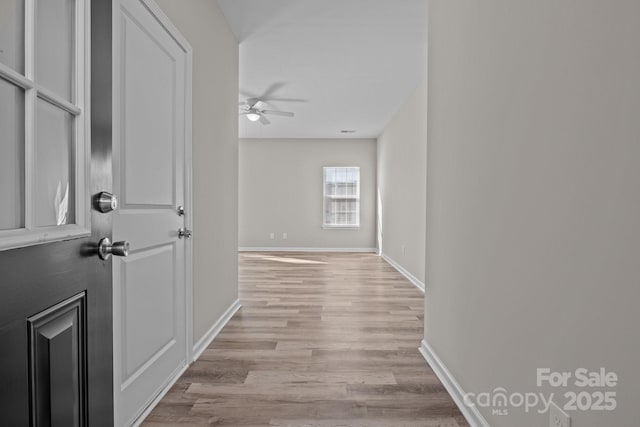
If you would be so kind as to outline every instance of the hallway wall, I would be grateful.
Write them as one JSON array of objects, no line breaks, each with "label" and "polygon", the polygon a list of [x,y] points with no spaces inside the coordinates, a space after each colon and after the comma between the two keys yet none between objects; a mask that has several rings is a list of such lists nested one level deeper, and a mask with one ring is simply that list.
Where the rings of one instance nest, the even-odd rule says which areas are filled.
[{"label": "hallway wall", "polygon": [[382,255],[403,269],[424,285],[425,264],[426,190],[427,123],[427,84],[426,79],[419,85],[387,126],[377,141],[378,153],[377,161],[378,209],[378,242]]},{"label": "hallway wall", "polygon": [[[376,249],[375,232],[376,141],[368,139],[244,139],[240,141],[240,194],[239,247],[244,248],[291,248]],[[357,229],[323,229],[323,166],[360,166],[361,184],[361,226]],[[283,233],[287,233],[287,240],[283,239]],[[275,239],[269,239],[273,231]]]},{"label": "hallway wall", "polygon": [[[640,110],[640,2],[632,0],[538,0],[511,0],[455,1],[430,1],[427,197],[427,221],[425,338],[466,392],[482,393],[503,386],[509,394],[531,392],[554,393],[557,404],[567,403],[564,392],[616,391],[616,411],[571,411],[572,427],[637,426],[637,400],[640,395],[640,331],[636,326],[640,296],[640,121],[637,116]],[[573,386],[574,375],[568,388],[536,387],[537,368],[574,372],[579,368],[598,370],[602,367],[619,375],[617,388],[580,388]],[[548,415],[509,406],[507,416],[492,416],[491,408],[479,408],[493,427],[548,426]]]},{"label": "hallway wall", "polygon": [[238,138],[237,115],[238,79],[238,45],[216,1],[202,0],[177,1],[173,0],[157,0],[159,5],[193,47],[193,233],[194,260],[193,272],[193,325],[194,329],[193,344],[197,343],[238,297],[237,278],[237,226]]}]

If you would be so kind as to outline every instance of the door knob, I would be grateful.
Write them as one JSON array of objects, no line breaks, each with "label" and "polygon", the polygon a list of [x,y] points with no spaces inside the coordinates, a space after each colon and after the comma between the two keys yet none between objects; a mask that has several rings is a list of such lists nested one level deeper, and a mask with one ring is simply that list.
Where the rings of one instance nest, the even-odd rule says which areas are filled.
[{"label": "door knob", "polygon": [[180,228],[178,231],[178,236],[179,238],[183,238],[183,237],[188,239],[189,238],[192,236],[192,231],[185,228]]},{"label": "door knob", "polygon": [[128,241],[121,241],[112,243],[109,238],[106,237],[99,241],[98,250],[99,257],[103,260],[107,260],[111,255],[118,256],[126,257],[129,253],[129,249],[130,245]]}]

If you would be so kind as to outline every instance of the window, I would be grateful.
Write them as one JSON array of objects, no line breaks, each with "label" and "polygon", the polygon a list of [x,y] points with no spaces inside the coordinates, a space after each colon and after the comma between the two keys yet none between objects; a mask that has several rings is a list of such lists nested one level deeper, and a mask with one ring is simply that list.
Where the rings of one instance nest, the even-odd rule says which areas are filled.
[{"label": "window", "polygon": [[329,228],[352,228],[360,226],[360,167],[324,167],[324,213],[323,226]]},{"label": "window", "polygon": [[85,2],[77,0],[16,0],[3,3],[0,31],[0,201],[0,250],[89,235],[89,203],[85,192],[88,167],[88,119],[85,110],[88,100],[85,88],[85,63],[87,59],[85,37],[85,22],[89,22]]}]

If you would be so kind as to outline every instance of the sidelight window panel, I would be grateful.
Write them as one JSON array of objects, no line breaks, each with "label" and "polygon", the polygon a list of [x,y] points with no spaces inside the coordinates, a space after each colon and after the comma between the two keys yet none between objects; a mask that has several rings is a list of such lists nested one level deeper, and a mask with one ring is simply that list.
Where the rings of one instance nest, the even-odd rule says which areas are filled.
[{"label": "sidelight window panel", "polygon": [[0,63],[5,65],[19,73],[24,73],[24,63],[25,51],[24,47],[25,33],[25,0],[0,0]]},{"label": "sidelight window panel", "polygon": [[38,100],[36,110],[36,130],[34,150],[34,184],[33,213],[35,226],[57,226],[74,223],[74,198],[75,193],[74,184],[73,115],[43,100]]},{"label": "sidelight window panel", "polygon": [[68,101],[72,101],[72,92],[74,61],[74,23],[75,13],[74,0],[36,0],[36,7],[35,54],[36,74],[35,79],[38,84]]},{"label": "sidelight window panel", "polygon": [[86,68],[89,52],[86,25],[89,21],[88,3],[76,0],[0,0],[0,202],[0,250],[90,235],[90,206],[87,185],[88,172],[89,124],[85,109],[88,102]]},{"label": "sidelight window panel", "polygon": [[24,140],[24,114],[25,110],[24,106],[25,100],[24,90],[0,78],[0,193],[3,197],[0,201],[0,230],[18,229],[24,227],[24,201],[25,193],[24,170],[25,163]]}]

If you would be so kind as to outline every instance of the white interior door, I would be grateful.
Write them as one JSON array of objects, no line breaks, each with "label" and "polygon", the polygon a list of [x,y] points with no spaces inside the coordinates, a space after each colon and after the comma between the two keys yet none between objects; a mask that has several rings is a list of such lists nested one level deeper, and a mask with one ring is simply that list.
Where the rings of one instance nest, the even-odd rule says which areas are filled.
[{"label": "white interior door", "polygon": [[142,0],[120,0],[119,7],[114,7],[114,27],[114,137],[113,154],[114,176],[113,188],[120,201],[120,206],[114,217],[113,236],[115,241],[126,240],[130,242],[129,257],[113,259],[114,297],[114,401],[117,426],[127,426],[135,422],[154,399],[187,364],[186,259],[188,239],[179,237],[178,229],[189,227],[187,215],[179,214],[177,207],[187,206],[186,153],[189,121],[188,112],[190,76],[190,51],[174,28],[153,2]]}]

